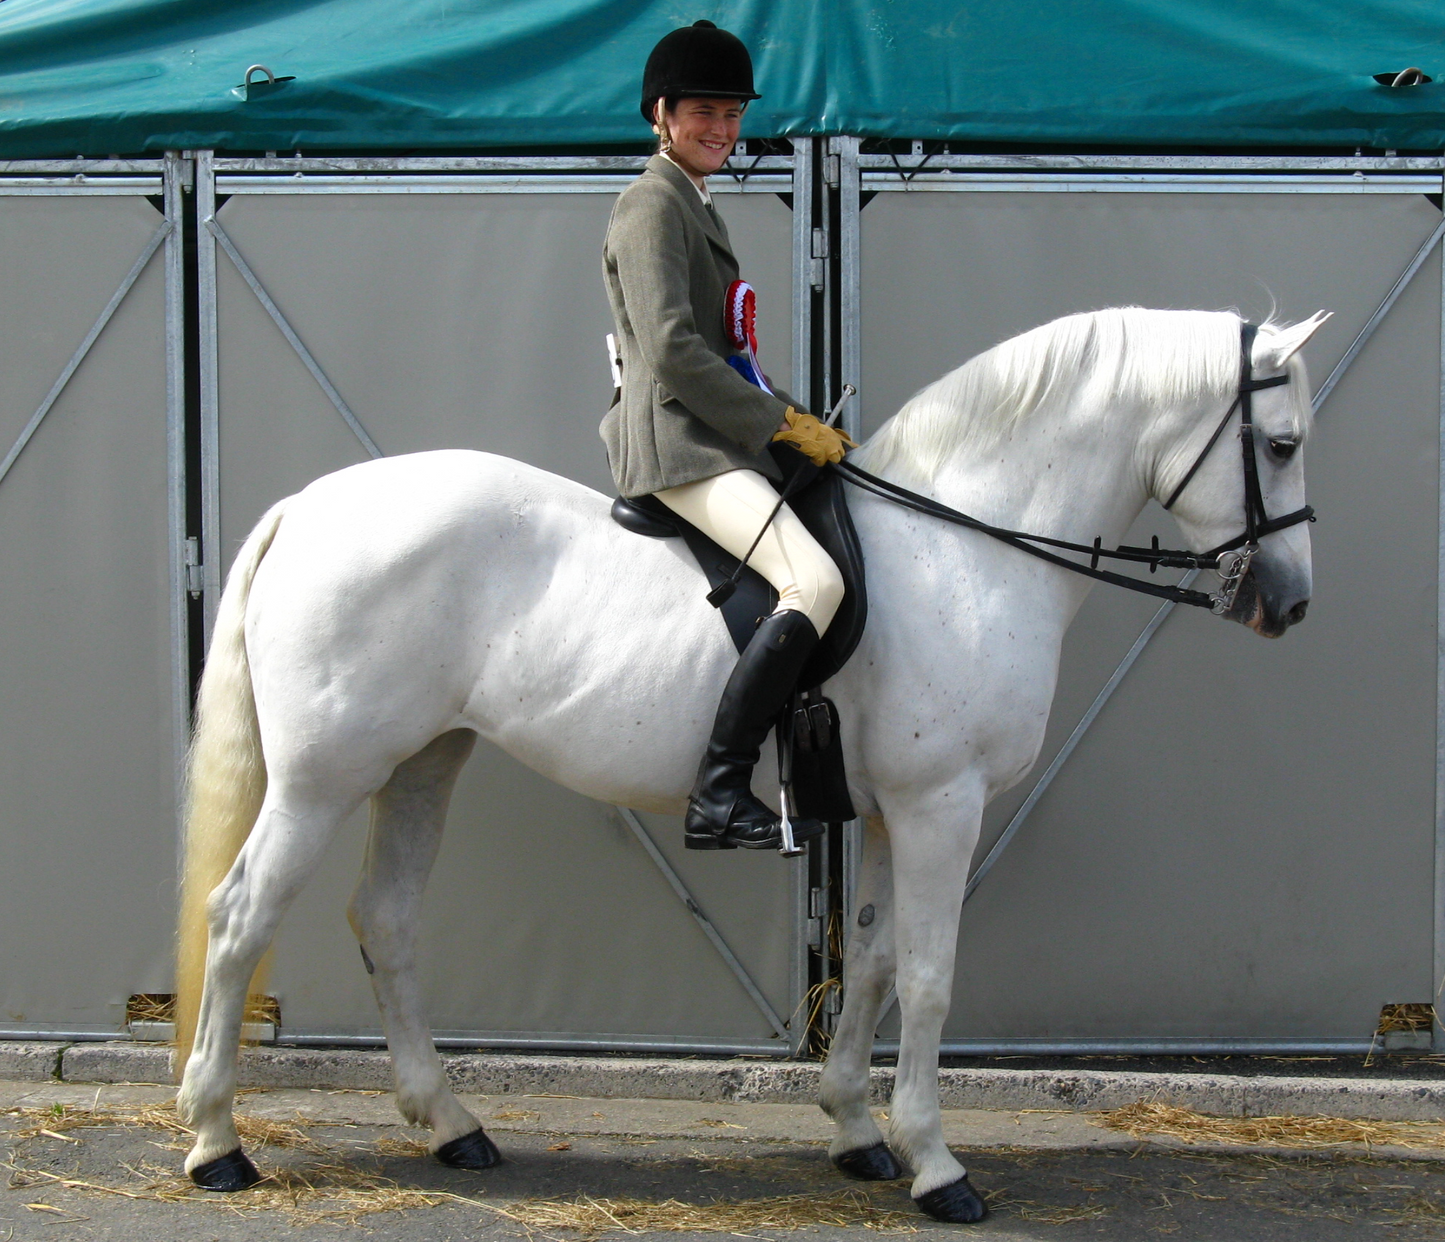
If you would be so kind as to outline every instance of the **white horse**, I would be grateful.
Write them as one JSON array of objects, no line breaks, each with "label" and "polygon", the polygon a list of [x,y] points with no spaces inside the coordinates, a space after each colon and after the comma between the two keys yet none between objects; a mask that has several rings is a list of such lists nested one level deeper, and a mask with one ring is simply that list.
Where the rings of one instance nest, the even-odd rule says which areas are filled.
[{"label": "white horse", "polygon": [[[306,882],[339,824],[367,798],[373,808],[364,870],[349,909],[380,1007],[402,1115],[432,1131],[431,1149],[447,1163],[482,1169],[500,1158],[477,1121],[452,1095],[420,1004],[415,958],[420,903],[456,775],[479,735],[560,784],[607,803],[660,812],[682,811],[735,650],[681,541],[640,538],[612,522],[603,495],[535,468],[483,453],[446,450],[376,461],[328,475],[274,506],[243,544],[227,583],[200,692],[193,756],[179,990],[184,1072],[178,1108],[198,1135],[185,1167],[201,1185],[236,1190],[255,1179],[232,1119],[238,1040],[247,988],[290,902]],[[847,944],[843,1010],[822,1081],[822,1106],[838,1125],[829,1155],[855,1177],[897,1177],[901,1172],[867,1107],[867,1069],[881,1004],[895,981],[903,1025],[887,1142],[913,1172],[912,1195],[939,1220],[976,1220],[984,1210],[943,1139],[937,1096],[937,1051],[949,1005],[961,900],[985,805],[1030,770],[1044,738],[1064,633],[1091,583],[989,538],[853,491],[854,512],[869,571],[869,626],[848,666],[826,686],[840,713],[852,801],[868,822],[857,900],[877,913]],[[995,347],[920,392],[849,460],[965,512],[1015,530],[1113,547],[1150,497],[1167,497],[1198,456],[1239,388],[1241,323],[1235,314],[1123,308],[1067,317]],[[1272,515],[1304,505],[1301,444],[1311,417],[1300,350],[1322,319],[1263,327],[1252,346],[1254,375],[1289,377],[1254,398],[1261,494]],[[1302,617],[1312,588],[1308,530],[1300,524],[1264,537],[1233,618],[1270,637]],[[1213,548],[1241,532],[1243,483],[1237,435],[1212,448],[1173,511],[1191,548]]]}]

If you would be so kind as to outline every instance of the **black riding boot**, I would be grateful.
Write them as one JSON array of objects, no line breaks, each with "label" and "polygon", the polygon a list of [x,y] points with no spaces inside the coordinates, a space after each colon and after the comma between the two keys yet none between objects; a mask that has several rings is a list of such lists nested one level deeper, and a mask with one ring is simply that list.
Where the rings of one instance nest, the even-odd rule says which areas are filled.
[{"label": "black riding boot", "polygon": [[[763,743],[792,691],[807,659],[818,641],[818,633],[803,612],[788,610],[765,617],[740,657],[722,695],[709,744],[687,809],[685,845],[692,849],[777,849],[782,841],[780,818],[751,793],[750,780]],[[793,838],[798,844],[823,834],[823,826],[815,820],[792,821]]]}]

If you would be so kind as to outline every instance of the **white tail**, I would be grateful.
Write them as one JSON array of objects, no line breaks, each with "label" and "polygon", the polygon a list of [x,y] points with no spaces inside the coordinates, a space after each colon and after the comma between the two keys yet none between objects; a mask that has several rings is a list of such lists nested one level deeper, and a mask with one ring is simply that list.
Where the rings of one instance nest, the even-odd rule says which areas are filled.
[{"label": "white tail", "polygon": [[[186,835],[178,930],[176,981],[176,1072],[182,1071],[190,1051],[198,1019],[208,943],[207,897],[228,873],[257,819],[267,782],[244,634],[247,606],[254,575],[278,531],[286,501],[272,507],[248,536],[233,564],[221,599],[197,699],[196,720],[188,762]],[[259,989],[259,980],[253,980],[252,991]]]}]

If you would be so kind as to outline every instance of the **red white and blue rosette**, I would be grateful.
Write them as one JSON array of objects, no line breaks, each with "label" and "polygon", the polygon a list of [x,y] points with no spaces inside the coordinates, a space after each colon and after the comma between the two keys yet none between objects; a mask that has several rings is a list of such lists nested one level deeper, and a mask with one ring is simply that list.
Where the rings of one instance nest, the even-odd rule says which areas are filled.
[{"label": "red white and blue rosette", "polygon": [[768,392],[772,392],[757,360],[756,315],[756,297],[753,288],[744,280],[735,280],[730,284],[725,295],[724,310],[725,329],[729,342],[738,353],[727,360],[745,379]]}]

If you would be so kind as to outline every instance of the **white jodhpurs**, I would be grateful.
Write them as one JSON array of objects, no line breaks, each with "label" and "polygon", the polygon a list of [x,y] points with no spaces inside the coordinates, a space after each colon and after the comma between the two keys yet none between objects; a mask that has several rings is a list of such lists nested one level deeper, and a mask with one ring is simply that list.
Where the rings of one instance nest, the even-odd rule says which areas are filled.
[{"label": "white jodhpurs", "polygon": [[[777,611],[796,610],[806,614],[820,636],[825,632],[842,601],[845,583],[831,558],[786,505],[782,507],[747,562],[779,592]],[[764,476],[754,471],[741,469],[655,493],[657,498],[736,557],[743,558],[776,505],[780,494]]]}]

